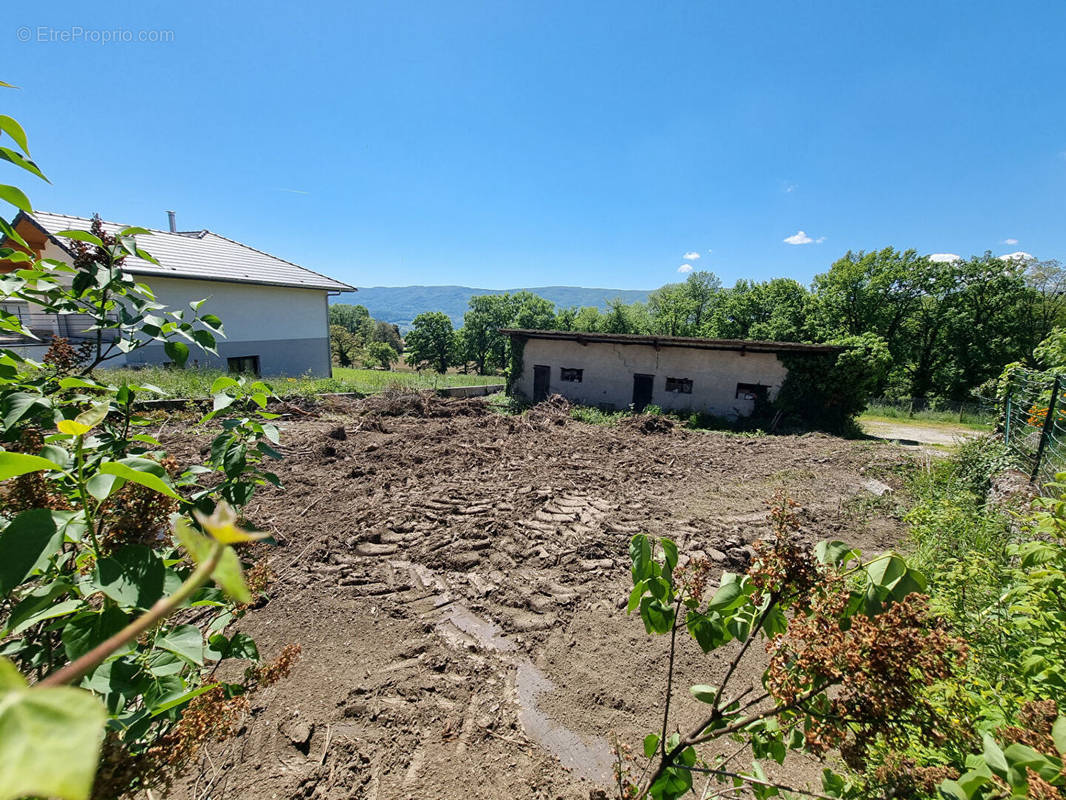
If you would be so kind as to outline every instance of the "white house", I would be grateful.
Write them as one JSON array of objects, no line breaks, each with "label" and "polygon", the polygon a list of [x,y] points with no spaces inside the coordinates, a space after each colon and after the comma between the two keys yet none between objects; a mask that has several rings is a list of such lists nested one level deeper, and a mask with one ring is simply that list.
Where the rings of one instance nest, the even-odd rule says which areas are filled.
[{"label": "white house", "polygon": [[[218,339],[218,358],[194,349],[189,363],[266,375],[331,375],[331,360],[328,329],[328,298],[338,293],[356,291],[353,287],[207,230],[177,231],[172,213],[169,231],[153,230],[150,235],[138,235],[138,244],[158,260],[159,264],[128,256],[121,268],[151,288],[159,302],[174,310],[188,308],[188,302],[209,298],[200,312],[214,314],[222,320],[226,337]],[[38,256],[71,263],[70,241],[54,235],[61,230],[90,230],[91,219],[38,211],[32,214],[20,213],[12,224]],[[23,341],[19,347],[32,357],[41,358],[53,335],[77,340],[84,322],[74,317],[45,314],[10,303],[6,310],[26,316],[27,324],[42,340],[36,345]],[[107,362],[108,366],[131,366],[169,362],[161,344],[153,344]],[[103,230],[114,234],[125,226],[105,221]]]},{"label": "white house", "polygon": [[509,335],[515,352],[520,354],[522,371],[512,382],[511,391],[538,403],[550,394],[559,394],[576,403],[612,409],[633,406],[639,410],[650,404],[672,411],[702,411],[730,419],[750,415],[758,399],[773,401],[789,372],[778,356],[784,354],[839,354],[841,347],[794,343],[516,329],[504,329],[500,332]]}]

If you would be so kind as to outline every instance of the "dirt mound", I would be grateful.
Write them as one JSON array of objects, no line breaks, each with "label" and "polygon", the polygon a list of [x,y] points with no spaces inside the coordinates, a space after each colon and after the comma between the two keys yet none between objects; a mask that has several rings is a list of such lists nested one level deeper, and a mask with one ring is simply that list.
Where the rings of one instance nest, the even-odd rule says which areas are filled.
[{"label": "dirt mound", "polygon": [[644,435],[653,434],[670,433],[675,429],[676,423],[671,419],[662,415],[648,414],[640,414],[627,417],[621,421],[620,426]]},{"label": "dirt mound", "polygon": [[408,416],[434,418],[444,418],[468,416],[483,416],[490,412],[484,400],[477,398],[448,398],[440,396],[431,391],[388,390],[363,400],[360,405],[360,414],[371,416]]}]

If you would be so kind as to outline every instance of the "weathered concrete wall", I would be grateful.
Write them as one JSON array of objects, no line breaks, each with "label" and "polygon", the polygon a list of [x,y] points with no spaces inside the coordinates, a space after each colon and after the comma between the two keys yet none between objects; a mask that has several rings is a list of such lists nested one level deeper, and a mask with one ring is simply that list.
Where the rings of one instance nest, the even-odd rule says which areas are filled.
[{"label": "weathered concrete wall", "polygon": [[[788,372],[775,354],[662,346],[658,349],[650,345],[606,343],[581,343],[574,341],[530,338],[526,342],[523,354],[523,371],[514,388],[530,399],[534,392],[534,366],[542,365],[551,367],[550,393],[557,393],[576,403],[621,409],[631,405],[633,398],[634,374],[649,374],[654,376],[652,403],[666,410],[699,410],[730,418],[749,415],[754,407],[754,400],[737,394],[737,383],[759,384],[768,387],[768,400],[775,398]],[[692,393],[666,392],[667,377],[692,380]],[[560,379],[560,369],[583,369],[582,382],[565,382]]]}]

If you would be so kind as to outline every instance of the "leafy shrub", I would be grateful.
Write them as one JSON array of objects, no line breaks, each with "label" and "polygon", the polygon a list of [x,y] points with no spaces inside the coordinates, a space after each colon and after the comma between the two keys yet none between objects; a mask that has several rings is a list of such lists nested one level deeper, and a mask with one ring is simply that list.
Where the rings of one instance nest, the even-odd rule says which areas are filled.
[{"label": "leafy shrub", "polygon": [[[207,463],[182,470],[159,441],[143,431],[152,421],[135,411],[138,399],[160,393],[157,387],[132,381],[105,382],[93,370],[118,355],[159,341],[176,366],[187,362],[191,346],[213,353],[222,321],[200,311],[203,300],[175,312],[158,304],[147,286],[134,282],[120,267],[127,256],[153,261],[136,239],[150,232],[136,227],[105,235],[97,219],[90,230],[57,233],[75,243],[74,267],[35,258],[16,230],[0,219],[0,230],[13,245],[0,251],[15,269],[0,276],[0,300],[30,303],[54,314],[86,314],[96,335],[82,352],[54,340],[46,364],[36,364],[7,349],[0,350],[0,616],[0,800],[35,795],[77,800],[118,797],[167,784],[209,736],[229,733],[250,692],[283,676],[296,653],[290,648],[276,665],[263,666],[253,639],[226,629],[254,600],[241,570],[251,542],[264,538],[236,517],[258,486],[278,482],[260,463],[278,456],[265,385],[227,377],[214,381],[214,410],[204,419],[222,422]],[[214,680],[215,665],[228,658],[249,664],[243,682]],[[32,338],[15,314],[0,311],[0,332]],[[26,152],[25,134],[14,120],[0,115],[0,129]],[[5,161],[41,175],[29,158],[4,147]],[[2,197],[29,212],[29,202],[17,187],[2,186]],[[209,486],[198,482],[214,472]],[[256,588],[265,586],[259,569]]]},{"label": "leafy shrub", "polygon": [[788,369],[788,374],[773,405],[787,416],[792,417],[803,425],[838,432],[844,429],[847,422],[864,410],[869,399],[887,374],[892,358],[884,339],[870,333],[836,340],[830,343],[846,348],[836,355],[783,354],[779,357]]}]

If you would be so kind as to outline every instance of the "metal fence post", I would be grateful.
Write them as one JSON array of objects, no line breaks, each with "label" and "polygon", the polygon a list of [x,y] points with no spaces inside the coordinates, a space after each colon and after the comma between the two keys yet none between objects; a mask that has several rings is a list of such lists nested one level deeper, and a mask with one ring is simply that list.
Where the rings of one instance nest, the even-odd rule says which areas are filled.
[{"label": "metal fence post", "polygon": [[1004,444],[1010,446],[1010,433],[1012,405],[1013,373],[1008,378],[1006,389],[1004,432]]},{"label": "metal fence post", "polygon": [[1046,447],[1046,443],[1054,423],[1054,414],[1059,392],[1060,380],[1057,374],[1054,379],[1053,385],[1046,416],[1039,441],[1035,462],[1030,481],[1031,483],[1036,481],[1044,452]]}]

